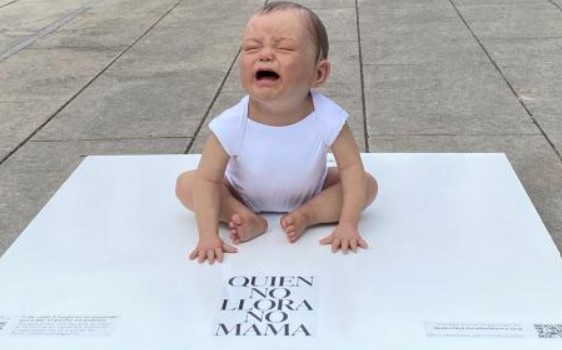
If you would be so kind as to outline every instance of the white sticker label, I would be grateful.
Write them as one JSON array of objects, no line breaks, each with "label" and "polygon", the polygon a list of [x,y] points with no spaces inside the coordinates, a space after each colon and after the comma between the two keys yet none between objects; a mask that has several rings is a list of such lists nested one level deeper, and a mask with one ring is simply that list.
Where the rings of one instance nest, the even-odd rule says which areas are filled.
[{"label": "white sticker label", "polygon": [[549,338],[555,338],[562,339],[562,324],[531,324],[509,323],[465,323],[425,322],[426,336],[431,337],[456,338]]},{"label": "white sticker label", "polygon": [[14,321],[9,334],[12,336],[70,336],[109,336],[111,333],[119,317],[118,316],[82,315],[25,315],[13,320]]},{"label": "white sticker label", "polygon": [[9,318],[5,316],[0,316],[0,335],[3,334],[3,329],[5,329],[7,324],[8,324]]}]

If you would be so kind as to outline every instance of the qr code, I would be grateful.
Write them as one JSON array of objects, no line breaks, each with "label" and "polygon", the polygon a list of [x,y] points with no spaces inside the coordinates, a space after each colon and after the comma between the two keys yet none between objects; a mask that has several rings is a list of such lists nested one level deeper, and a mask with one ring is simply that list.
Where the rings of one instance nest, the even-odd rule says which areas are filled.
[{"label": "qr code", "polygon": [[562,338],[562,324],[535,324],[534,326],[537,331],[539,339],[540,338]]}]

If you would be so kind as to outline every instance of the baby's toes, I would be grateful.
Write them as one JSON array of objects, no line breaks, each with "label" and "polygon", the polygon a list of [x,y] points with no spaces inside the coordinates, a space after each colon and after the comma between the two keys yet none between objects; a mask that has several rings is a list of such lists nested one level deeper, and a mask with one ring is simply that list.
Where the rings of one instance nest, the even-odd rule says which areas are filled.
[{"label": "baby's toes", "polygon": [[230,223],[232,223],[235,227],[243,224],[243,220],[241,216],[238,214],[233,214],[231,218]]},{"label": "baby's toes", "polygon": [[294,223],[292,219],[293,218],[286,217],[282,219],[281,225],[284,231],[287,233],[291,232],[295,230]]},{"label": "baby's toes", "polygon": [[293,237],[298,236],[298,232],[295,226],[296,225],[290,225],[287,230],[287,234],[289,237]]}]

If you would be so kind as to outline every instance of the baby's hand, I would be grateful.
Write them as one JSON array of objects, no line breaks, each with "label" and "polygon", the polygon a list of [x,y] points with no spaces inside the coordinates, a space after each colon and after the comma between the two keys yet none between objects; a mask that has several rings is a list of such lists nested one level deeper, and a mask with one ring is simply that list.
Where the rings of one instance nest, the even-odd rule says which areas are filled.
[{"label": "baby's hand", "polygon": [[320,244],[326,245],[331,243],[332,252],[337,252],[340,248],[346,254],[350,249],[354,252],[357,252],[358,247],[365,249],[369,248],[366,241],[361,237],[356,228],[352,225],[344,223],[340,223],[330,235],[320,240]]},{"label": "baby's hand", "polygon": [[189,256],[190,260],[193,260],[197,258],[199,263],[203,263],[206,259],[212,265],[216,260],[219,262],[223,262],[224,252],[231,253],[237,253],[237,248],[228,244],[223,241],[217,236],[214,237],[200,238],[197,247],[191,252]]}]

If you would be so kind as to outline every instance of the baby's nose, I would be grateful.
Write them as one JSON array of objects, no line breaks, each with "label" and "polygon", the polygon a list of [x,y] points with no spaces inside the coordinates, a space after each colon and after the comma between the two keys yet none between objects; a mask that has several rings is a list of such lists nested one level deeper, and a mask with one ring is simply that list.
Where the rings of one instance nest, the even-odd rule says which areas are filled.
[{"label": "baby's nose", "polygon": [[274,57],[273,50],[272,50],[268,48],[263,48],[260,52],[259,61],[262,62],[269,62],[273,60],[273,55]]}]

